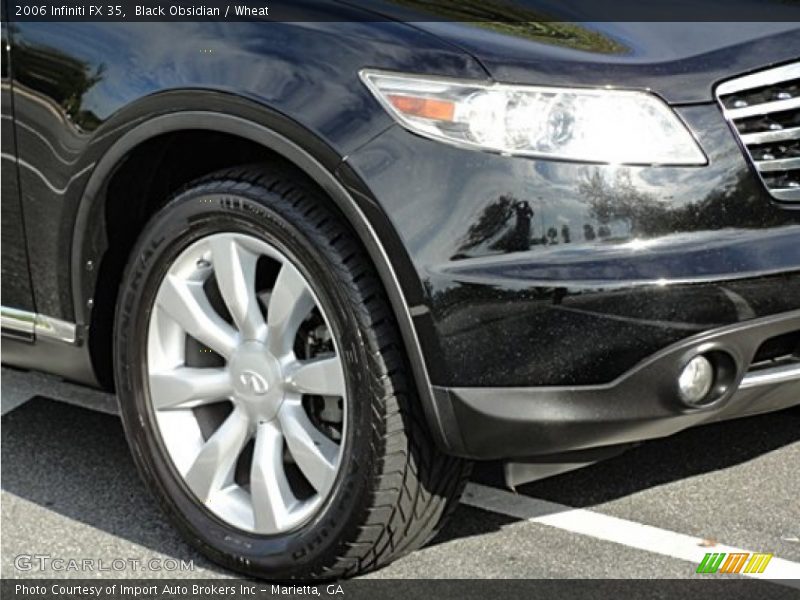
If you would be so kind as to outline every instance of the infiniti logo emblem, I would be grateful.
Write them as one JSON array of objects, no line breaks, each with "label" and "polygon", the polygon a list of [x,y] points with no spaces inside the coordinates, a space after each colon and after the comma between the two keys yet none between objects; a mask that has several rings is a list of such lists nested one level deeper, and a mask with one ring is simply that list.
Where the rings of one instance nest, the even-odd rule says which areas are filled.
[{"label": "infiniti logo emblem", "polygon": [[245,370],[240,373],[239,377],[239,381],[242,385],[245,388],[252,393],[259,395],[266,393],[269,387],[267,382],[261,375],[249,370]]}]

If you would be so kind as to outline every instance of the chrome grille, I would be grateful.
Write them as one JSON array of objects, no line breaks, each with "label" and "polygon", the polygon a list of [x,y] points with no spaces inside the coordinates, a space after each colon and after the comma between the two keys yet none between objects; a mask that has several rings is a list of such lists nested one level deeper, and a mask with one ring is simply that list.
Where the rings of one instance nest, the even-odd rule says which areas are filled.
[{"label": "chrome grille", "polygon": [[715,90],[726,117],[732,124],[771,195],[779,200],[800,202],[800,62],[758,72],[722,83]]}]

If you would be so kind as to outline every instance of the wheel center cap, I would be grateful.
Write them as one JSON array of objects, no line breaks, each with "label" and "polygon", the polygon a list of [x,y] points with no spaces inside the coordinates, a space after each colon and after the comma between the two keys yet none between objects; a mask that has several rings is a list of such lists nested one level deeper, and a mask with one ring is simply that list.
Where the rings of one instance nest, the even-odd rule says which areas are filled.
[{"label": "wheel center cap", "polygon": [[269,388],[269,382],[257,372],[245,369],[239,373],[239,382],[242,388],[246,390],[252,395],[262,395],[266,394]]},{"label": "wheel center cap", "polygon": [[252,341],[248,341],[241,345],[236,351],[232,357],[229,364],[236,401],[243,407],[255,422],[272,420],[280,409],[284,396],[283,379],[280,364],[276,358],[269,352],[263,343]]}]

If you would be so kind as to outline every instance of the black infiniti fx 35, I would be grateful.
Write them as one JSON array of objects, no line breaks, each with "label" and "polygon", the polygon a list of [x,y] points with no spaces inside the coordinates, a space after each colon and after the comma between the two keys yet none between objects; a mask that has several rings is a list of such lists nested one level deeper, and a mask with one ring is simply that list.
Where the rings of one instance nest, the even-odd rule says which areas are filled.
[{"label": "black infiniti fx 35", "polygon": [[133,456],[150,491],[185,537],[218,563],[250,575],[279,579],[340,577],[375,569],[429,541],[456,505],[474,460],[499,460],[511,485],[611,456],[634,444],[713,421],[783,409],[800,403],[800,30],[797,23],[429,23],[390,21],[343,3],[308,2],[309,22],[4,23],[2,68],[2,362],[116,393]]}]

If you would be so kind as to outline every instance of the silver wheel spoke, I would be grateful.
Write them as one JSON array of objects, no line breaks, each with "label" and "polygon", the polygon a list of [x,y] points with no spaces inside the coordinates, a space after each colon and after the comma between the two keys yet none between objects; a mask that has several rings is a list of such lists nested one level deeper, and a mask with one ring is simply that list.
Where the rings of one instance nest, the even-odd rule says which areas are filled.
[{"label": "silver wheel spoke", "polygon": [[338,357],[334,357],[315,359],[297,362],[295,367],[288,376],[286,382],[288,388],[295,392],[325,396],[334,396],[343,397],[345,393],[344,375],[341,363]]},{"label": "silver wheel spoke", "polygon": [[336,463],[339,447],[314,426],[308,417],[300,401],[292,400],[287,400],[283,404],[279,413],[280,424],[290,452],[298,466],[313,487],[319,492],[324,492],[328,490],[336,473]]},{"label": "silver wheel spoke", "polygon": [[237,344],[237,334],[216,312],[210,304],[202,286],[201,282],[184,280],[174,275],[168,274],[161,285],[157,299],[158,306],[183,328],[189,335],[202,342],[219,354],[226,358],[230,357]]},{"label": "silver wheel spoke", "polygon": [[271,294],[267,311],[268,323],[268,345],[271,352],[278,356],[283,356],[292,350],[296,334],[300,325],[315,305],[313,297],[302,275],[289,263],[285,262],[282,266]]},{"label": "silver wheel spoke", "polygon": [[263,341],[266,337],[266,324],[260,311],[256,296],[255,283],[257,255],[238,243],[235,235],[223,235],[212,238],[210,245],[215,278],[224,301],[232,317],[244,340],[254,340]]},{"label": "silver wheel spoke", "polygon": [[252,463],[250,484],[255,530],[260,533],[275,533],[285,528],[289,518],[289,511],[297,501],[289,485],[285,472],[283,461],[283,437],[275,422],[260,423],[257,431]]},{"label": "silver wheel spoke", "polygon": [[243,411],[235,409],[212,436],[208,439],[201,449],[197,457],[185,476],[186,483],[202,502],[208,502],[213,494],[232,482],[233,470],[240,454],[248,438],[249,430],[249,420]]},{"label": "silver wheel spoke", "polygon": [[201,368],[179,367],[168,371],[150,373],[150,390],[155,410],[187,408],[193,408],[209,402],[228,398],[233,392],[227,368]]}]

